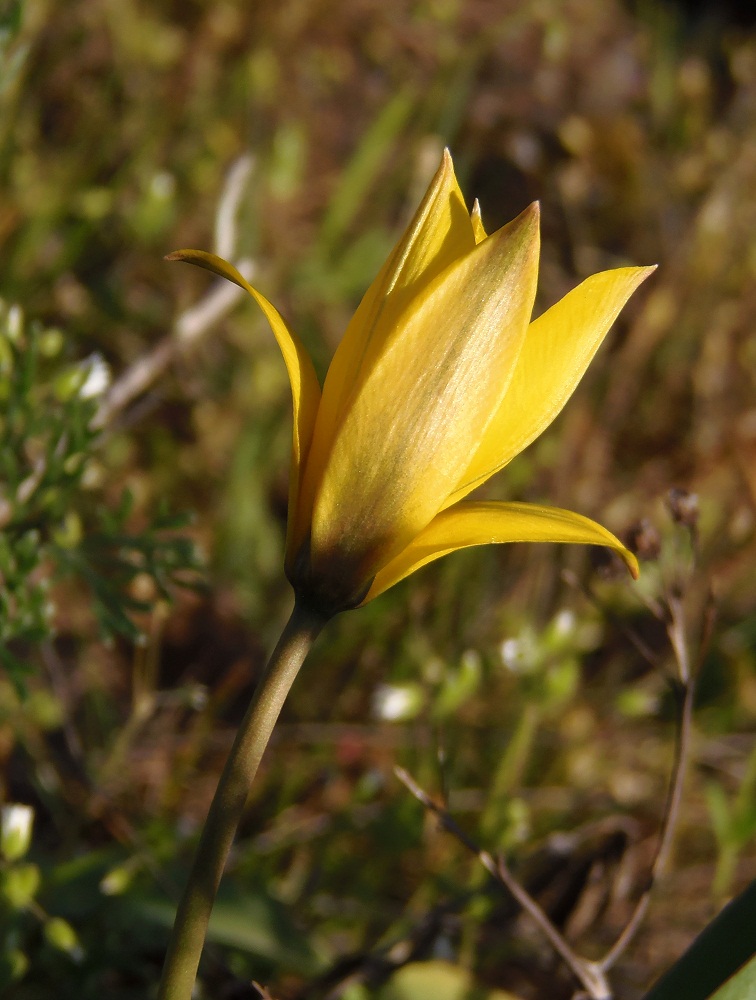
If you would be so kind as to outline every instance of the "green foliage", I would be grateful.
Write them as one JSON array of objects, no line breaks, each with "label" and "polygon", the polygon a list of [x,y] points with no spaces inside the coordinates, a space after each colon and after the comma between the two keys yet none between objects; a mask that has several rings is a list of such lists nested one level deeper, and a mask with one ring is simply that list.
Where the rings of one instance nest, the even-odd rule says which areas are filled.
[{"label": "green foliage", "polygon": [[23,12],[23,0],[3,0],[0,4],[0,102],[7,91],[11,89],[17,81],[28,52],[28,45],[17,42],[20,30]]},{"label": "green foliage", "polygon": [[[208,940],[213,944],[232,948],[248,957],[249,975],[254,975],[255,964],[261,961],[274,966],[283,965],[296,974],[311,977],[323,966],[323,957],[318,961],[312,945],[302,933],[286,909],[270,897],[263,887],[247,885],[225,886],[214,907],[208,931]],[[134,920],[164,928],[166,935],[172,926],[176,909],[163,899],[144,892],[134,891],[128,896]]]},{"label": "green foliage", "polygon": [[131,589],[139,577],[151,580],[160,596],[167,599],[175,585],[197,585],[199,562],[193,543],[178,533],[186,519],[159,514],[142,532],[128,530],[133,500],[125,490],[116,509],[108,510],[102,483],[103,471],[96,468],[100,433],[94,419],[109,376],[104,362],[97,354],[81,362],[69,362],[64,336],[57,329],[46,329],[37,323],[25,323],[21,308],[0,303],[0,429],[4,443],[0,455],[0,661],[18,685],[29,671],[28,650],[54,634],[56,609],[50,587],[62,578],[77,577],[89,586],[95,614],[105,637],[120,633],[134,639],[140,634],[133,615],[148,610],[152,603],[132,596]]},{"label": "green foliage", "polygon": [[130,589],[137,580],[144,578],[153,583],[161,599],[170,600],[176,586],[199,588],[203,584],[199,576],[201,565],[194,542],[178,533],[189,523],[186,517],[159,513],[147,528],[139,532],[129,532],[127,527],[133,504],[133,497],[125,491],[120,504],[112,512],[102,507],[94,512],[95,521],[92,530],[88,531],[76,546],[58,547],[55,551],[61,572],[77,575],[90,586],[93,605],[103,632],[107,635],[123,634],[135,640],[142,634],[134,621],[134,614],[149,611],[155,599],[145,600],[131,596]]},{"label": "green foliage", "polygon": [[64,953],[72,962],[80,962],[84,956],[76,932],[71,924],[61,917],[49,915],[38,902],[43,888],[43,875],[39,866],[24,859],[31,845],[31,833],[34,813],[30,807],[17,804],[3,806],[0,833],[0,989],[6,989],[26,975],[32,963],[37,929],[41,928],[44,939],[54,951]]},{"label": "green foliage", "polygon": [[739,788],[734,796],[728,796],[722,784],[711,782],[706,786],[706,796],[713,828],[717,841],[719,853],[713,886],[715,892],[721,897],[730,890],[739,857],[756,836],[756,747],[749,755]]}]

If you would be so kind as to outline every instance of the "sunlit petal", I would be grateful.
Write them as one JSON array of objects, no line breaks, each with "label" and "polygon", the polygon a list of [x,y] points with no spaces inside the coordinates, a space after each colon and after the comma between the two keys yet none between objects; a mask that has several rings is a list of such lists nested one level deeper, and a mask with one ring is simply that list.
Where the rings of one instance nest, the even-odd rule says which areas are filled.
[{"label": "sunlit petal", "polygon": [[411,222],[362,300],[348,326],[329,367],[313,441],[313,457],[304,487],[303,510],[310,510],[318,480],[318,470],[323,467],[342,415],[389,339],[395,334],[402,312],[441,272],[472,249],[475,244],[472,226],[453,168],[450,154],[445,149],[441,164]]},{"label": "sunlit petal", "polygon": [[457,489],[451,495],[447,503],[453,504],[506,464],[544,431],[559,413],[573,392],[616,317],[635,289],[653,271],[655,267],[628,267],[599,273],[589,277],[530,325],[508,389]]},{"label": "sunlit petal", "polygon": [[[506,388],[526,330],[536,287],[539,240],[537,206],[533,206],[445,271],[407,310],[394,337],[387,343],[342,421],[322,475],[312,517],[313,567],[316,573],[331,566],[367,572],[400,550],[431,520],[457,482]],[[349,501],[358,492],[359,504]]]},{"label": "sunlit petal", "polygon": [[540,542],[577,543],[606,546],[617,552],[623,559],[634,577],[638,575],[637,559],[608,530],[586,517],[566,510],[523,503],[492,502],[462,502],[442,512],[391,561],[378,572],[365,600],[370,600],[424,565],[456,550],[477,545],[517,542]]},{"label": "sunlit petal", "polygon": [[267,318],[283,356],[291,386],[293,406],[292,470],[289,492],[289,516],[290,528],[299,500],[299,493],[304,463],[311,444],[315,421],[321,394],[318,380],[310,357],[298,336],[290,330],[277,309],[242,276],[235,267],[216,255],[197,250],[183,249],[169,254],[166,259],[185,261],[200,266],[237,284],[253,297]]},{"label": "sunlit petal", "polygon": [[369,288],[347,328],[332,361],[324,389],[326,400],[325,413],[347,393],[354,390],[385,346],[386,339],[392,336],[401,315],[411,301],[452,263],[467,254],[475,245],[473,230],[461,191],[457,182],[449,152],[445,149],[441,164],[412,220],[376,279]]},{"label": "sunlit petal", "polygon": [[470,217],[473,229],[476,245],[488,237],[482,221],[480,205],[477,198],[474,202]]}]

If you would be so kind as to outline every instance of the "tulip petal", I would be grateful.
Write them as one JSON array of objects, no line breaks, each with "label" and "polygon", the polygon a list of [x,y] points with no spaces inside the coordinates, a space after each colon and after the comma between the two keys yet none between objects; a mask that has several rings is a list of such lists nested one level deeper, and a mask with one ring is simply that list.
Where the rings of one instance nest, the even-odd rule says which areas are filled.
[{"label": "tulip petal", "polygon": [[[302,516],[307,519],[317,484],[318,472],[323,466],[343,413],[382,350],[386,340],[395,332],[400,315],[420,292],[447,267],[472,249],[475,244],[472,225],[454,171],[450,153],[445,149],[440,166],[411,222],[362,300],[350,322],[330,364],[326,378],[314,436],[311,470],[304,488]],[[298,526],[297,535],[303,535],[305,528],[304,523]]]},{"label": "tulip petal", "polygon": [[292,467],[289,495],[289,517],[290,523],[296,511],[304,464],[311,442],[321,395],[320,386],[310,356],[298,336],[289,329],[285,321],[276,308],[243,277],[235,267],[216,255],[199,250],[183,249],[167,255],[166,259],[185,261],[204,268],[235,283],[251,295],[266,316],[283,356],[290,381],[293,405]]},{"label": "tulip petal", "polygon": [[586,517],[563,509],[516,502],[464,501],[440,513],[407,547],[378,572],[365,599],[365,603],[426,564],[459,549],[478,545],[517,542],[544,542],[589,544],[610,547],[622,557],[634,578],[639,575],[637,560],[610,531]]},{"label": "tulip petal", "polygon": [[545,430],[566,404],[612,324],[632,293],[655,267],[628,267],[599,273],[585,280],[530,325],[508,389],[471,463],[446,504],[452,505],[504,466]]},{"label": "tulip petal", "polygon": [[[312,516],[313,574],[325,573],[336,552],[343,571],[373,573],[431,521],[462,474],[506,388],[526,332],[537,280],[538,248],[538,211],[535,205],[446,270],[411,305],[344,416],[320,479]],[[358,503],[349,504],[352,495],[359,495]]]},{"label": "tulip petal", "polygon": [[480,205],[478,199],[475,199],[472,210],[470,214],[470,218],[473,229],[476,245],[486,239],[488,235],[483,225]]},{"label": "tulip petal", "polygon": [[441,164],[410,224],[377,277],[368,290],[349,324],[333,358],[324,387],[324,414],[332,407],[338,410],[345,397],[353,391],[382,349],[385,339],[392,334],[399,317],[409,303],[440,273],[474,247],[475,241],[472,225],[454,171],[449,151],[445,149]]}]

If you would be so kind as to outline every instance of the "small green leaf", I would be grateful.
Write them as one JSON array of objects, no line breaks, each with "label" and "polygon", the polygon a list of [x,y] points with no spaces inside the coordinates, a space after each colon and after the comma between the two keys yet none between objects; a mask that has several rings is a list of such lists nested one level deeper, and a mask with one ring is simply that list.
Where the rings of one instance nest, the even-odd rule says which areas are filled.
[{"label": "small green leaf", "polygon": [[725,844],[732,838],[732,820],[729,803],[725,792],[721,784],[712,782],[705,787],[705,795],[715,835],[720,846]]},{"label": "small green leaf", "polygon": [[50,944],[57,949],[64,952],[77,962],[83,957],[83,952],[74,928],[65,920],[59,917],[54,917],[47,920],[44,925],[44,931],[45,937]]},{"label": "small green leaf", "polygon": [[4,897],[10,907],[18,910],[25,909],[33,900],[40,886],[41,878],[39,868],[33,864],[19,864],[1,873],[0,890],[0,896]]},{"label": "small green leaf", "polygon": [[466,702],[475,695],[479,688],[482,678],[482,666],[479,654],[473,650],[468,650],[462,654],[459,666],[456,670],[449,669],[435,698],[432,710],[432,716],[434,720],[439,721],[452,715]]},{"label": "small green leaf", "polygon": [[0,955],[0,992],[12,983],[22,979],[30,967],[30,962],[26,954],[18,948],[10,948],[2,955]]},{"label": "small green leaf", "polygon": [[[233,886],[222,886],[213,910],[208,930],[208,941],[238,949],[243,952],[280,963],[292,971],[307,975],[313,975],[322,964],[312,945],[295,925],[285,907],[261,893],[245,891]],[[164,900],[153,896],[139,897],[135,895],[131,899],[139,919],[152,922],[168,929],[172,926],[176,909]]]},{"label": "small green leaf", "polygon": [[379,993],[377,1000],[519,1000],[514,994],[499,990],[487,990],[476,985],[469,971],[460,966],[445,961],[429,961],[412,963],[400,969]]},{"label": "small green leaf", "polygon": [[6,0],[0,4],[0,29],[14,35],[20,31],[23,8],[23,0]]}]

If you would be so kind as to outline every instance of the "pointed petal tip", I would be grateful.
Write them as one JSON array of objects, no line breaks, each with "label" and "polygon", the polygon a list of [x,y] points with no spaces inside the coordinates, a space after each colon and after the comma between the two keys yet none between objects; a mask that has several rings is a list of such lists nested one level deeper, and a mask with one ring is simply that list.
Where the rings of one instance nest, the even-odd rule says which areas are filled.
[{"label": "pointed petal tip", "polygon": [[444,186],[456,183],[456,178],[451,154],[448,147],[444,147],[440,161],[431,184],[431,188],[438,186]]},{"label": "pointed petal tip", "polygon": [[441,165],[444,169],[449,170],[454,174],[454,169],[453,156],[449,146],[444,146],[442,154]]},{"label": "pointed petal tip", "polygon": [[627,268],[627,273],[633,275],[633,279],[632,289],[634,290],[638,288],[652,273],[656,271],[659,265],[655,264],[650,265],[644,265]]},{"label": "pointed petal tip", "polygon": [[487,238],[487,233],[483,224],[481,210],[479,201],[476,197],[470,213],[470,220],[473,228],[476,244],[480,243]]},{"label": "pointed petal tip", "polygon": [[633,579],[637,581],[640,575],[640,568],[638,560],[634,554],[625,548],[620,554],[624,561]]},{"label": "pointed petal tip", "polygon": [[514,223],[522,225],[524,227],[528,227],[540,230],[540,202],[536,200],[529,205],[515,218]]},{"label": "pointed petal tip", "polygon": [[534,201],[511,222],[498,232],[507,231],[511,234],[520,233],[529,241],[531,254],[537,259],[540,252],[540,209],[539,202]]},{"label": "pointed petal tip", "polygon": [[533,224],[537,226],[540,224],[540,201],[534,200],[512,221]]},{"label": "pointed petal tip", "polygon": [[448,147],[444,147],[441,160],[439,167],[438,174],[444,175],[451,178],[455,178],[455,174],[452,155],[450,150]]},{"label": "pointed petal tip", "polygon": [[192,263],[200,263],[200,258],[204,259],[209,256],[206,252],[187,248],[183,248],[164,255],[164,260],[169,261],[180,261]]},{"label": "pointed petal tip", "polygon": [[656,271],[659,265],[655,263],[650,265],[640,265],[630,269],[634,271],[641,276],[641,280],[643,280],[655,271]]}]

